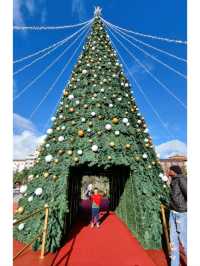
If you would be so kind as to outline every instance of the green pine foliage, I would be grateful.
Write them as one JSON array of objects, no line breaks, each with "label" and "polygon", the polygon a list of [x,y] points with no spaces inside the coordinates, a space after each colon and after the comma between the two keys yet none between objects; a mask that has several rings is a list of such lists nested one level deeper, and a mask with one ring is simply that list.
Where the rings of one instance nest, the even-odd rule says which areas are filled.
[{"label": "green pine foliage", "polygon": [[[41,147],[35,166],[28,172],[35,177],[28,184],[27,190],[19,203],[24,209],[22,214],[16,213],[15,218],[17,220],[42,207],[47,203],[50,208],[46,251],[54,251],[60,247],[63,235],[71,218],[72,212],[69,212],[71,203],[68,198],[69,178],[72,167],[77,167],[81,165],[87,165],[87,167],[107,169],[125,165],[129,170],[129,175],[125,181],[124,189],[119,196],[117,191],[113,192],[115,197],[120,197],[115,211],[146,249],[161,248],[162,225],[160,215],[160,202],[168,202],[168,191],[159,175],[162,171],[150,137],[147,131],[147,126],[139,111],[131,92],[131,87],[123,71],[100,18],[97,16],[94,20],[91,33],[88,37],[84,48],[72,73],[71,78],[66,87],[52,123],[52,133],[50,131]],[[24,222],[24,228],[20,231],[17,225],[14,229],[14,237],[25,243],[30,242],[42,228],[44,219],[44,212],[34,218]],[[42,188],[42,195],[36,195],[34,191],[38,188]],[[34,246],[37,250],[41,243],[37,241]],[[97,151],[92,150],[92,145],[98,145]],[[112,126],[110,130],[104,128],[107,124]],[[45,157],[50,155],[51,159],[48,163]],[[119,180],[117,182],[124,182]]]}]

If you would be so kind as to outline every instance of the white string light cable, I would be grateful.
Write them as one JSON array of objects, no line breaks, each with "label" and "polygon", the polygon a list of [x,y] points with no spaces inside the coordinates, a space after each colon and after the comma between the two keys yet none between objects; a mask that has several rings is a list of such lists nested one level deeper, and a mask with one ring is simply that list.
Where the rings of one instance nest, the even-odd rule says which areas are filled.
[{"label": "white string light cable", "polygon": [[131,31],[133,30],[128,30],[126,29],[113,24],[106,20],[101,17],[101,18],[105,23],[109,23],[113,26],[115,26],[115,27],[127,32],[131,33],[135,35],[142,36],[140,37],[145,37],[158,40],[163,41],[179,44],[183,44],[186,45],[187,43],[187,41],[179,40],[171,39],[163,37],[151,35],[144,34],[139,32]]},{"label": "white string light cable", "polygon": [[135,78],[132,73],[129,69],[128,66],[116,47],[114,43],[112,41],[112,44],[115,49],[116,50],[119,57],[122,63],[126,68],[130,77],[132,78],[138,88],[140,92],[143,96],[145,100],[150,107],[157,118],[161,124],[167,132],[168,133],[170,137],[174,138],[174,137],[164,122],[155,108],[147,96],[142,88],[142,87],[139,83]]},{"label": "white string light cable", "polygon": [[82,23],[74,24],[70,25],[56,26],[17,26],[17,25],[12,28],[15,30],[31,30],[35,31],[48,30],[57,30],[73,28],[81,26],[87,24],[87,23],[92,21],[93,19],[93,18],[89,20]]},{"label": "white string light cable", "polygon": [[181,61],[187,63],[187,59],[179,57],[178,56],[163,50],[159,48],[149,44],[138,39],[124,32],[115,26],[110,23],[104,23],[107,25],[114,28],[118,31],[125,35],[126,36],[141,44],[145,46],[153,49],[159,52],[167,55],[171,57]]},{"label": "white string light cable", "polygon": [[32,112],[29,118],[30,120],[38,110],[42,104],[46,99],[54,88],[58,81],[61,77],[68,66],[72,60],[78,50],[81,46],[82,44],[90,29],[88,29],[88,31],[87,31],[77,47],[69,59],[64,66],[61,71],[52,84],[49,88],[46,93],[42,99],[36,107]]},{"label": "white string light cable", "polygon": [[133,43],[127,38],[122,35],[123,34],[119,32],[111,26],[110,26],[111,28],[114,32],[119,34],[120,36],[134,47],[144,53],[144,54],[152,59],[157,62],[164,66],[178,75],[185,79],[187,79],[186,75],[185,75],[172,67],[162,61],[149,53],[143,49],[141,48],[137,45]]},{"label": "white string light cable", "polygon": [[14,76],[19,73],[31,66],[35,63],[44,58],[48,55],[52,53],[55,50],[61,46],[65,44],[72,38],[85,28],[88,24],[86,25],[73,34],[66,38],[57,45],[55,46],[50,50],[44,54],[34,60],[30,63],[17,70],[13,73],[13,77]]},{"label": "white string light cable", "polygon": [[116,36],[113,32],[110,31],[110,29],[108,29],[116,40],[120,43],[120,44],[136,62],[139,66],[145,70],[145,72],[147,72],[152,78],[153,79],[162,87],[178,102],[186,109],[187,109],[187,108],[183,101],[180,100],[166,85],[162,82],[152,73],[151,72],[144,64],[142,64],[138,58],[132,54],[130,50],[125,46],[123,44]]},{"label": "white string light cable", "polygon": [[[21,62],[37,55],[56,46],[65,41],[68,37],[67,38],[52,44],[52,45],[49,46],[43,49],[36,51],[38,52],[33,53],[21,58],[17,59],[13,61],[13,64]],[[92,21],[85,25],[83,28],[86,26],[91,24],[93,20]],[[73,36],[80,31],[81,29],[78,30],[78,31],[74,33],[74,35],[72,33]]]},{"label": "white string light cable", "polygon": [[54,60],[37,76],[29,83],[26,85],[14,99],[14,101],[17,99],[29,88],[39,79],[58,61],[70,48],[82,35],[85,31],[85,30],[78,36],[77,37],[69,46],[65,48],[63,52]]}]

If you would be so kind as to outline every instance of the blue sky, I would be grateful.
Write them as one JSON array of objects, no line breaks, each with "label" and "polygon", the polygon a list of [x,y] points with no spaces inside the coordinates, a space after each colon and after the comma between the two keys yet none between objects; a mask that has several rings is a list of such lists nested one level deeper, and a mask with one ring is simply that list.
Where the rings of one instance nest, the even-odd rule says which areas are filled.
[{"label": "blue sky", "polygon": [[[177,39],[186,40],[187,36],[186,27],[186,0],[175,0],[164,1],[158,0],[150,1],[142,0],[128,1],[120,0],[116,1],[112,0],[106,1],[78,0],[68,1],[64,0],[54,1],[40,0],[29,0],[25,1],[21,0],[14,0],[14,25],[46,25],[50,26],[75,24],[92,18],[95,5],[100,5],[103,10],[103,18],[118,26],[148,34],[167,37],[173,39]],[[187,114],[185,109],[144,71],[133,60],[120,46],[112,37],[114,43],[134,76],[140,84],[151,102],[159,114],[171,134],[169,134],[156,117],[140,92],[130,78],[129,79],[132,84],[133,92],[141,112],[145,118],[156,146],[161,145],[159,151],[164,157],[173,153],[179,152],[185,153],[186,148]],[[41,106],[36,114],[30,120],[30,115],[59,73],[77,46],[75,44],[69,51],[52,69],[32,86],[19,98],[14,103],[14,139],[15,149],[19,157],[30,152],[39,137],[45,133],[45,129],[49,126],[48,120],[58,101],[65,84],[80,52],[80,49],[49,96]],[[14,32],[14,59],[20,58],[50,45],[55,42],[63,39],[77,30],[79,28],[54,31],[36,32],[31,31],[19,32],[21,31]],[[187,88],[186,80],[164,67],[134,48],[127,42],[123,40],[123,42],[140,61],[155,75],[164,83],[165,83],[174,94],[186,104],[186,96]],[[15,76],[14,81],[14,96],[18,94],[22,89],[62,52],[63,48],[59,48],[50,55]],[[183,58],[186,58],[186,46],[180,45],[134,36],[141,40]],[[139,46],[182,73],[186,74],[186,64],[170,57],[159,53],[140,44]],[[16,65],[14,69],[15,71],[32,60],[27,61]],[[35,139],[30,144],[30,138]],[[23,149],[26,150],[23,154]]]}]

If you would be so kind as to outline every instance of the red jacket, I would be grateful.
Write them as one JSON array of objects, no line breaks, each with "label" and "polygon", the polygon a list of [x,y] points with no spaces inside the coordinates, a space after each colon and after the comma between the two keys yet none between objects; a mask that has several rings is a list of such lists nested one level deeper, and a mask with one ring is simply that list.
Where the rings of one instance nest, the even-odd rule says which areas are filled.
[{"label": "red jacket", "polygon": [[99,208],[101,203],[102,197],[100,194],[95,194],[97,195],[94,194],[92,195],[91,196],[91,200],[92,204],[94,202]]}]

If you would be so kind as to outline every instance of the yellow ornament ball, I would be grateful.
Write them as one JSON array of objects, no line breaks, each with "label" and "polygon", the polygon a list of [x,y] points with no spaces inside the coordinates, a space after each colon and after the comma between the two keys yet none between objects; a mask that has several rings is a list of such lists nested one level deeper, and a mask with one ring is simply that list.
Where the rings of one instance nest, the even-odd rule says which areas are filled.
[{"label": "yellow ornament ball", "polygon": [[109,143],[110,147],[115,147],[115,143],[113,142],[111,142]]},{"label": "yellow ornament ball", "polygon": [[149,147],[150,146],[148,142],[147,144],[146,142],[145,147]]},{"label": "yellow ornament ball", "polygon": [[58,176],[55,175],[54,174],[52,178],[54,182],[55,181],[58,179]]},{"label": "yellow ornament ball", "polygon": [[48,172],[44,172],[43,175],[46,179],[49,175],[49,173]]},{"label": "yellow ornament ball", "polygon": [[155,165],[157,163],[154,161],[152,161],[152,165]]},{"label": "yellow ornament ball", "polygon": [[69,93],[66,89],[64,92],[64,96],[68,96],[69,94]]},{"label": "yellow ornament ball", "polygon": [[64,150],[60,149],[58,152],[59,155],[60,153],[60,155],[64,153]]},{"label": "yellow ornament ball", "polygon": [[108,160],[111,160],[113,158],[110,156],[108,156]]},{"label": "yellow ornament ball", "polygon": [[57,164],[59,161],[60,160],[56,159],[53,161]]},{"label": "yellow ornament ball", "polygon": [[83,130],[81,129],[79,130],[78,131],[78,136],[80,137],[84,137],[84,133],[85,134]]},{"label": "yellow ornament ball", "polygon": [[113,124],[117,124],[119,121],[119,119],[115,117],[112,119],[112,122]]},{"label": "yellow ornament ball", "polygon": [[127,144],[125,145],[126,149],[130,149],[131,145],[129,144]]},{"label": "yellow ornament ball", "polygon": [[17,209],[17,213],[22,214],[24,211],[24,207],[20,206],[22,207],[20,207]]},{"label": "yellow ornament ball", "polygon": [[137,155],[135,158],[136,161],[139,161],[140,159],[139,155],[138,157]]},{"label": "yellow ornament ball", "polygon": [[71,156],[73,154],[72,150],[68,150],[67,153],[67,154]]},{"label": "yellow ornament ball", "polygon": [[76,110],[72,107],[70,109],[69,107],[69,112],[72,113]]},{"label": "yellow ornament ball", "polygon": [[78,157],[74,157],[74,161],[77,162],[79,161],[79,158]]}]

